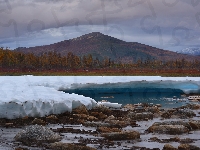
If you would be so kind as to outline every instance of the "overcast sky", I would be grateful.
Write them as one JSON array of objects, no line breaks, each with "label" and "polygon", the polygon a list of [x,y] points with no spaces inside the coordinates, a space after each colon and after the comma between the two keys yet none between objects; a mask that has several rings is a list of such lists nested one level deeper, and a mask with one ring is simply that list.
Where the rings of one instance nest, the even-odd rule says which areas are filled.
[{"label": "overcast sky", "polygon": [[45,45],[77,37],[90,32],[100,32],[130,42],[138,42],[161,48],[168,50],[177,51],[190,47],[200,47],[200,0],[0,0],[0,47],[9,47],[13,49],[19,47],[30,47],[40,45]]}]

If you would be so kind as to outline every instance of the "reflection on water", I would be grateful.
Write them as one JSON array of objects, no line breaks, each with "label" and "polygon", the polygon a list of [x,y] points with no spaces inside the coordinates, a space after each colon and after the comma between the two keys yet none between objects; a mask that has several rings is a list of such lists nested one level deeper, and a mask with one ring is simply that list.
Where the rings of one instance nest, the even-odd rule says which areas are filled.
[{"label": "reflection on water", "polygon": [[139,88],[116,88],[104,87],[106,88],[101,87],[97,88],[98,87],[90,87],[86,86],[88,87],[81,87],[74,89],[70,89],[64,90],[64,92],[69,93],[74,93],[95,99],[96,101],[107,100],[111,102],[115,102],[120,103],[124,105],[127,104],[146,103],[161,104],[164,108],[178,107],[187,103],[187,99],[180,96],[184,94],[184,92],[183,91],[178,89],[162,88],[147,88],[143,87]]}]

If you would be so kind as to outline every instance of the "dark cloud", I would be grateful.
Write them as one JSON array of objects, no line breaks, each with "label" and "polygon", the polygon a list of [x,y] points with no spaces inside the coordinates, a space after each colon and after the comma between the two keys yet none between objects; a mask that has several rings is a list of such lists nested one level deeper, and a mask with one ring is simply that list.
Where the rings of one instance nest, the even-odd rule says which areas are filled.
[{"label": "dark cloud", "polygon": [[[26,37],[31,40],[32,36],[29,35],[33,34],[38,38],[45,39],[45,35],[50,39],[61,39],[59,37],[66,39],[93,31],[97,31],[98,30],[117,37],[127,41],[131,41],[137,40],[138,42],[145,43],[163,48],[166,47],[177,47],[184,46],[184,44],[194,44],[199,41],[200,25],[200,2],[193,0],[122,0],[52,0],[48,1],[44,0],[0,0],[0,43],[6,45],[6,41],[13,41],[13,43],[19,43],[12,47],[23,45],[24,41],[22,37]],[[71,33],[76,33],[72,37]]]}]

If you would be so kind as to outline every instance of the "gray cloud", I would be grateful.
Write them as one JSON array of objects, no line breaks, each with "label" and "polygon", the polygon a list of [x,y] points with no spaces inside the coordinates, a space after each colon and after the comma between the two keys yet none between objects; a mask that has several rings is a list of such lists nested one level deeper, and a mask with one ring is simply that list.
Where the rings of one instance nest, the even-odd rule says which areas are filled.
[{"label": "gray cloud", "polygon": [[[70,28],[73,32],[80,33],[74,35],[80,35],[97,29],[97,26],[106,33],[120,37],[127,41],[131,40],[130,36],[142,42],[139,38],[136,38],[135,33],[137,33],[137,36],[146,39],[143,43],[147,42],[148,44],[160,47],[169,46],[176,46],[186,44],[193,44],[198,41],[199,37],[198,34],[200,31],[200,2],[193,0],[114,0],[52,0],[48,1],[44,0],[0,0],[0,42],[13,40],[14,44],[18,42],[15,47],[21,43],[23,38],[19,37],[26,37],[31,39],[31,34],[37,35],[38,38],[45,36],[50,38],[54,38],[62,36],[64,39],[71,37],[67,29]],[[147,39],[153,36],[154,41]],[[49,35],[50,31],[52,34]]]}]

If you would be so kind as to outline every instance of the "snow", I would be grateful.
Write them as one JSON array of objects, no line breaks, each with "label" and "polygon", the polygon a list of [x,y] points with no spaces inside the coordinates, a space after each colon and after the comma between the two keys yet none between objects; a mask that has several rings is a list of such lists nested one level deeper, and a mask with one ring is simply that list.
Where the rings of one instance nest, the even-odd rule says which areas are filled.
[{"label": "snow", "polygon": [[200,48],[198,47],[189,47],[184,49],[183,49],[177,52],[179,52],[180,53],[192,55],[200,55]]},{"label": "snow", "polygon": [[[66,111],[70,111],[75,108],[83,104],[89,109],[97,105],[96,101],[88,97],[85,97],[81,95],[64,93],[61,90],[73,88],[79,88],[87,86],[91,86],[100,85],[113,87],[113,86],[117,87],[122,84],[124,86],[133,86],[138,87],[143,86],[167,88],[171,87],[181,89],[186,93],[198,91],[200,90],[200,77],[173,77],[147,76],[34,76],[28,75],[30,76],[0,76],[0,118],[6,118],[11,119],[21,117],[30,116],[34,117],[39,116],[45,116],[51,114],[57,114],[62,113]],[[116,103],[107,103],[104,105],[108,105],[115,108],[120,105]]]},{"label": "snow", "polygon": [[100,106],[105,106],[111,108],[120,109],[122,105],[122,104],[115,103],[107,102],[98,102],[97,104]]}]

